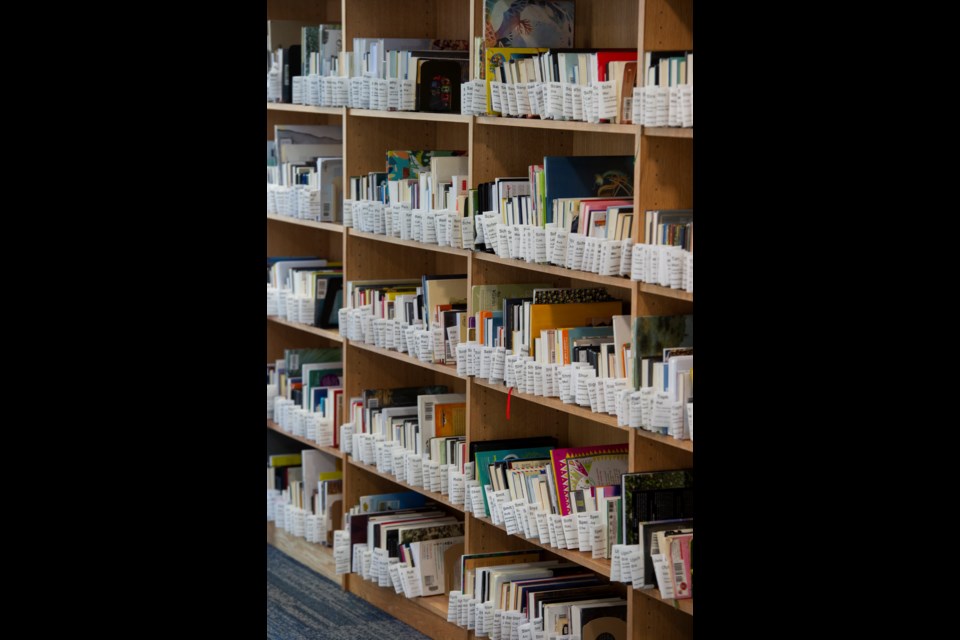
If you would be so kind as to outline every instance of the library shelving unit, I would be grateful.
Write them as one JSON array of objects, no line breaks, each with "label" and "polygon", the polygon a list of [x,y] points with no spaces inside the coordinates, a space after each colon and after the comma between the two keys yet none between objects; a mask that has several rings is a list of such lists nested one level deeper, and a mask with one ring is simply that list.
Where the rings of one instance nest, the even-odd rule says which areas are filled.
[{"label": "library shelving unit", "polygon": [[[636,157],[635,206],[638,211],[693,207],[693,130],[619,125],[267,104],[267,139],[276,123],[341,124],[344,137],[344,176],[359,175],[383,168],[387,149],[466,149],[470,155],[470,187],[501,176],[522,175],[545,155],[591,155],[632,154]],[[615,418],[549,399],[514,393],[510,419],[506,420],[507,388],[456,374],[455,367],[422,363],[407,355],[341,339],[337,332],[267,318],[267,359],[282,358],[284,348],[319,346],[343,348],[345,398],[359,396],[362,389],[437,384],[467,395],[467,441],[553,434],[562,446],[628,442],[631,472],[693,467],[693,443],[617,426]],[[424,274],[468,273],[468,285],[549,281],[554,286],[603,286],[628,304],[632,316],[693,313],[693,294],[619,278],[502,258],[494,255],[404,241],[325,224],[267,216],[268,255],[316,255],[344,261],[344,281],[388,277],[418,277]],[[470,40],[482,34],[483,0],[417,0],[403,5],[389,0],[268,0],[268,19],[297,19],[342,24],[344,49],[351,49],[354,37],[423,37]],[[692,50],[692,0],[576,0],[575,47],[637,47],[638,52]],[[360,495],[410,489],[423,493],[465,521],[466,553],[538,547],[534,542],[511,535],[485,518],[476,518],[440,494],[409,486],[336,450],[299,440],[332,456],[344,473],[344,508],[357,503]],[[468,638],[466,630],[446,622],[447,596],[408,599],[352,575],[332,577],[344,587],[433,638]],[[629,637],[652,640],[693,637],[693,601],[663,600],[658,591],[627,588]],[[333,562],[328,549],[312,544],[295,545],[268,524],[268,541],[320,571]],[[547,550],[609,577],[610,563],[575,551]],[[268,421],[268,437],[289,438]],[[642,240],[640,225],[635,225],[634,241]]]}]

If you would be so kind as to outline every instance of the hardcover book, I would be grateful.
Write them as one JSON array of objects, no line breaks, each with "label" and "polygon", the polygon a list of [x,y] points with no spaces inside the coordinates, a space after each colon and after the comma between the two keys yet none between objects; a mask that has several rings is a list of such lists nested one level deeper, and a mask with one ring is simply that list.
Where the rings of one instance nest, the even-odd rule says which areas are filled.
[{"label": "hardcover book", "polygon": [[550,452],[553,469],[560,515],[566,516],[572,513],[570,498],[570,491],[611,484],[617,478],[621,478],[628,468],[628,443],[618,444],[555,449]]},{"label": "hardcover book", "polygon": [[533,0],[484,0],[484,43],[486,47],[551,47],[568,48],[574,46],[575,6],[574,0],[541,1]]}]

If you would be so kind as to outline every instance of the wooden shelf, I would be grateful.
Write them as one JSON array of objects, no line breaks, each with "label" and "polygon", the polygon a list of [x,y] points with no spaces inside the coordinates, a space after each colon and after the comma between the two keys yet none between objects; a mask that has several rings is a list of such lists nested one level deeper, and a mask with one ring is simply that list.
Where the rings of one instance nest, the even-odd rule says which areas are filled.
[{"label": "wooden shelf", "polygon": [[364,580],[358,575],[352,573],[347,580],[347,590],[432,638],[448,638],[452,640],[467,640],[468,631],[446,621],[449,601],[448,595],[442,595],[426,597],[408,598],[396,593],[392,587],[380,587],[372,582]]},{"label": "wooden shelf", "polygon": [[275,547],[284,553],[338,584],[342,584],[341,576],[336,574],[332,547],[323,546],[319,544],[307,542],[304,538],[294,536],[281,529],[277,528],[274,522],[267,522],[267,543]]},{"label": "wooden shelf", "polygon": [[344,107],[322,107],[303,105],[279,103],[267,103],[267,111],[280,111],[329,115],[335,115],[340,116],[344,115]]},{"label": "wooden shelf", "polygon": [[630,124],[617,124],[589,123],[573,121],[565,121],[503,117],[489,116],[476,116],[476,123],[483,125],[501,126],[570,131],[594,132],[633,135],[639,132],[639,126]]},{"label": "wooden shelf", "polygon": [[282,434],[289,438],[300,442],[305,445],[323,452],[338,458],[343,458],[343,454],[338,448],[323,446],[302,437],[294,435],[285,431],[276,422],[267,419],[267,428]]},{"label": "wooden shelf", "polygon": [[288,321],[277,316],[267,316],[267,320],[271,322],[325,338],[337,342],[343,342],[343,338],[337,330],[326,329],[300,323]]},{"label": "wooden shelf", "polygon": [[523,260],[499,257],[492,253],[480,252],[474,252],[474,259],[479,261],[495,263],[520,269],[539,272],[569,278],[585,280],[599,284],[632,290],[635,288],[636,284],[628,278],[619,276],[604,276],[589,272],[574,270],[552,265],[529,263]]},{"label": "wooden shelf", "polygon": [[344,229],[343,225],[339,224],[319,222],[308,220],[303,220],[295,218],[273,214],[267,214],[267,219],[274,221],[297,225],[317,229],[338,233],[342,233]]},{"label": "wooden shelf", "polygon": [[642,127],[642,134],[651,137],[663,137],[693,139],[693,128],[665,127]]},{"label": "wooden shelf", "polygon": [[469,124],[473,116],[460,114],[430,113],[426,112],[388,111],[351,108],[346,112],[351,116],[391,119],[423,121],[432,122],[439,121]]},{"label": "wooden shelf", "polygon": [[665,599],[661,597],[659,589],[638,589],[637,592],[643,595],[680,611],[693,617],[693,598],[680,600],[670,599]]},{"label": "wooden shelf", "polygon": [[466,379],[466,376],[459,376],[456,372],[456,366],[422,362],[418,359],[412,357],[405,353],[381,348],[361,342],[344,340],[345,344],[355,347],[410,364],[435,371],[456,378]]},{"label": "wooden shelf", "polygon": [[352,456],[348,456],[348,464],[385,479],[397,485],[421,494],[437,502],[445,505],[460,512],[464,512],[464,505],[458,505],[450,502],[449,498],[439,493],[426,490],[422,487],[416,487],[401,481],[397,480],[395,476],[378,471],[375,466],[365,464],[359,461]]},{"label": "wooden shelf", "polygon": [[[541,405],[565,413],[577,416],[617,429],[629,432],[635,430],[629,427],[618,426],[616,417],[606,414],[593,412],[587,408],[572,404],[565,404],[557,398],[550,398],[521,393],[514,391],[512,397]],[[474,384],[506,394],[510,388],[499,384],[493,384],[478,378],[473,377]]]},{"label": "wooden shelf", "polygon": [[[521,536],[514,536],[531,544],[542,548],[556,555],[563,557],[588,569],[610,578],[611,566],[609,559],[593,559],[590,553],[583,552],[566,549],[559,549],[540,543],[537,538],[528,539]],[[488,517],[478,518],[468,511],[471,517],[493,527],[506,531],[505,526],[499,525],[494,525]]]},{"label": "wooden shelf", "polygon": [[659,296],[671,298],[693,302],[693,294],[684,290],[671,288],[662,286],[644,283],[639,283],[641,292]]},{"label": "wooden shelf", "polygon": [[418,248],[424,250],[467,257],[473,252],[469,250],[418,242],[410,240],[403,240],[390,236],[379,234],[363,232],[351,228],[348,232],[350,236],[362,238],[380,242]]}]

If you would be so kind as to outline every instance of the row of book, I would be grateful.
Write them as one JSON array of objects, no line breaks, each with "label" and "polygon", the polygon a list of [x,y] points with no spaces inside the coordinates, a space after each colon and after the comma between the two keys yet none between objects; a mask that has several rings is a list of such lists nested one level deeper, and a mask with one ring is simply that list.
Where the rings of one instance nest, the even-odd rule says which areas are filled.
[{"label": "row of book", "polygon": [[295,536],[304,538],[309,542],[330,546],[333,541],[333,531],[341,527],[343,490],[342,472],[337,470],[333,459],[319,451],[311,449],[292,454],[277,454],[268,456],[267,473],[267,521],[276,523],[277,527]]},{"label": "row of book", "polygon": [[693,253],[679,246],[669,245],[653,245],[641,243],[632,246],[632,252],[630,274],[631,280],[677,289],[681,289],[689,293],[693,293]]},{"label": "row of book", "polygon": [[342,263],[317,257],[282,256],[268,258],[267,290],[267,315],[280,317],[290,321],[325,328],[337,326],[342,305],[343,272]]},{"label": "row of book", "polygon": [[274,139],[267,142],[267,213],[301,219],[328,222],[336,222],[342,220],[341,205],[343,198],[343,147],[342,130],[339,126],[319,125],[297,125],[277,124],[274,128]]},{"label": "row of book", "polygon": [[336,426],[343,420],[343,370],[341,349],[302,348],[298,349],[285,349],[285,357],[267,365],[267,418],[275,421],[284,431],[324,446],[338,446]]}]

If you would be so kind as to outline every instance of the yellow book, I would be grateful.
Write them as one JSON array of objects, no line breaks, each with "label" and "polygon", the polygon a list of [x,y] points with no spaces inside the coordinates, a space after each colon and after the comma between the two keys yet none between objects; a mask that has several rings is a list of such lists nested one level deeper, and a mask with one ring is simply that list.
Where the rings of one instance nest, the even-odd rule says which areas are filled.
[{"label": "yellow book", "polygon": [[436,437],[459,436],[466,435],[465,424],[466,410],[466,406],[465,402],[436,404],[435,409]]},{"label": "yellow book", "polygon": [[531,337],[539,337],[541,330],[565,327],[579,327],[603,325],[610,325],[612,316],[623,314],[623,304],[620,300],[610,302],[571,303],[561,304],[534,304],[530,306],[530,338],[529,355],[534,356],[534,341]]},{"label": "yellow book", "polygon": [[527,55],[534,55],[549,50],[545,48],[507,47],[489,47],[484,51],[486,68],[486,97],[487,113],[491,115],[500,115],[500,112],[493,110],[491,94],[491,81],[501,81],[498,69],[515,57]]},{"label": "yellow book", "polygon": [[300,466],[302,463],[302,457],[300,453],[293,453],[291,454],[277,454],[269,456],[269,465],[272,467]]}]

